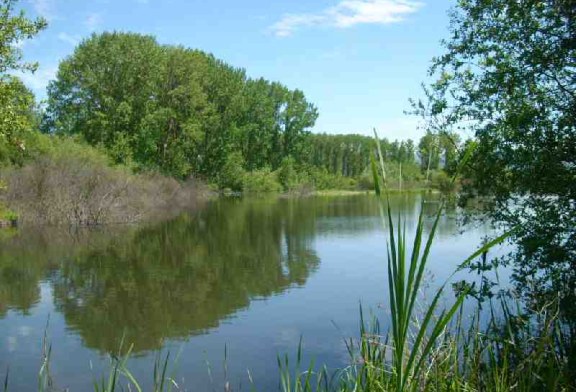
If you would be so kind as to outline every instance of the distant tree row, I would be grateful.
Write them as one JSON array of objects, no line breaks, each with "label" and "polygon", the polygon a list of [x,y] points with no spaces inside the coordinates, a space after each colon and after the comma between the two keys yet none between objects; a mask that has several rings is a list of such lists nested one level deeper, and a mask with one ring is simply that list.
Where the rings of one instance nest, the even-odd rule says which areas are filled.
[{"label": "distant tree row", "polygon": [[[370,157],[375,148],[374,138],[360,135],[341,135],[315,134],[310,136],[310,141],[306,156],[307,163],[324,169],[333,174],[349,177],[356,177],[362,175],[370,165]],[[443,169],[447,170],[453,166],[457,158],[457,153],[460,141],[457,135],[444,134],[439,136],[428,132],[421,138],[417,147],[412,140],[390,142],[386,139],[380,139],[381,150],[385,161],[389,164],[401,164],[407,166],[415,166],[419,165],[422,171]]]}]

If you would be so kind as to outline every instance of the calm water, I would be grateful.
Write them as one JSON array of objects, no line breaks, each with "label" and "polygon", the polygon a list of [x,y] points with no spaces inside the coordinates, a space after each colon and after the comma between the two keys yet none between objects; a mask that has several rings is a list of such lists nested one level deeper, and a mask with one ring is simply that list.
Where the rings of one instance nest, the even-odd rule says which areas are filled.
[{"label": "calm water", "polygon": [[[56,387],[76,391],[88,391],[109,367],[109,354],[117,352],[120,342],[133,343],[135,356],[128,365],[144,386],[150,386],[154,359],[160,349],[178,355],[175,379],[189,390],[221,390],[226,377],[236,390],[250,390],[248,369],[259,391],[276,390],[278,385],[276,357],[278,353],[295,353],[301,335],[307,357],[334,368],[346,365],[348,359],[342,338],[358,336],[359,302],[386,319],[386,276],[385,239],[378,215],[378,206],[371,196],[355,196],[293,200],[220,200],[212,202],[196,214],[183,216],[172,221],[141,227],[119,227],[87,231],[70,231],[51,228],[0,233],[0,378],[10,366],[10,390],[35,390],[41,358],[42,337],[46,328],[52,347],[51,373]],[[442,219],[430,266],[432,278],[438,281],[448,276],[457,264],[473,251],[490,229],[479,226],[460,235],[455,216],[449,214]],[[421,196],[405,195],[393,198],[394,209],[401,212],[407,222],[408,233],[413,232],[421,202]],[[426,212],[432,215],[438,204],[426,203]],[[227,371],[225,376],[223,363],[225,347],[227,351]]]}]

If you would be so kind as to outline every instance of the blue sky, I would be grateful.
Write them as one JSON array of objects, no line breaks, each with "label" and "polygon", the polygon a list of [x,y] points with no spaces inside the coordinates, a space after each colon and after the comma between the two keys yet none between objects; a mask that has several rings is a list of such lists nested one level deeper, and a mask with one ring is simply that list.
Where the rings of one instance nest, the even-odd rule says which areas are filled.
[{"label": "blue sky", "polygon": [[182,45],[207,51],[233,65],[245,68],[249,76],[279,81],[289,87],[303,90],[309,100],[319,107],[320,116],[315,127],[314,132],[370,134],[372,127],[377,127],[381,135],[393,139],[419,138],[423,131],[417,129],[418,119],[403,114],[409,107],[408,98],[421,96],[420,83],[427,80],[427,69],[433,56],[441,54],[440,40],[447,37],[448,18],[447,13],[454,1],[446,0],[209,0],[20,0],[19,4],[30,16],[43,15],[49,22],[49,27],[36,38],[23,44],[23,49],[27,60],[39,61],[40,68],[35,75],[23,75],[26,84],[41,98],[45,98],[45,85],[55,74],[59,61],[72,53],[75,45],[83,38],[94,32],[109,30],[129,31],[155,35],[160,43]]}]

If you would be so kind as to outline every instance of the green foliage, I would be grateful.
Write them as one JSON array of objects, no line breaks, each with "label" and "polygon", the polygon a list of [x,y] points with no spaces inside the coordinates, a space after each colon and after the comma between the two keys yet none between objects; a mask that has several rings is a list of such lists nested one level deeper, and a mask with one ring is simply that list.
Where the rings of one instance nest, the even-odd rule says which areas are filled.
[{"label": "green foliage", "polygon": [[236,152],[228,155],[225,163],[218,175],[218,185],[220,189],[229,189],[233,191],[241,191],[243,187],[243,180],[245,175],[245,171],[243,167],[244,163],[243,157],[240,153]]},{"label": "green foliage", "polygon": [[[370,165],[370,154],[374,153],[375,147],[373,138],[367,136],[357,135],[338,135],[319,134],[311,136],[306,160],[309,164],[317,167],[326,169],[329,173],[347,177],[360,177]],[[391,143],[385,139],[380,141],[384,160],[387,162],[402,162],[403,164],[414,163],[416,158],[414,144],[411,140],[401,142],[397,141]]]},{"label": "green foliage", "polygon": [[336,174],[331,174],[326,168],[310,167],[305,167],[305,171],[308,180],[316,190],[352,190],[356,188],[357,184],[356,179]]},{"label": "green foliage", "polygon": [[[386,187],[383,194],[377,186],[376,191],[377,196],[386,195],[386,215],[383,208],[380,209],[383,224],[388,230],[389,235],[388,246],[388,291],[391,316],[391,329],[390,336],[393,349],[391,362],[392,376],[392,388],[398,392],[418,389],[425,366],[438,344],[453,316],[461,308],[467,292],[459,293],[457,299],[451,307],[437,315],[439,302],[447,282],[437,290],[432,301],[427,307],[417,329],[411,332],[411,326],[414,321],[416,300],[419,293],[431,248],[434,241],[437,226],[443,211],[444,203],[440,204],[432,227],[424,243],[423,208],[421,209],[411,252],[407,258],[406,232],[399,215],[397,225],[394,224]],[[379,183],[380,179],[378,172],[374,171],[374,183]],[[381,173],[385,172],[380,155]],[[490,247],[485,245],[485,252]],[[385,378],[385,382],[391,382]]]},{"label": "green foliage", "polygon": [[455,184],[449,176],[443,171],[434,171],[431,175],[431,183],[433,187],[437,189],[444,194],[448,194],[454,192],[456,188]]},{"label": "green foliage", "polygon": [[444,131],[435,134],[428,129],[426,133],[420,140],[418,153],[420,157],[421,170],[425,172],[428,179],[430,171],[442,168],[450,174],[454,173],[460,140],[458,134]]},{"label": "green foliage", "polygon": [[421,138],[419,144],[419,152],[421,167],[423,171],[435,170],[439,168],[440,160],[440,148],[439,144],[438,137],[430,132],[427,132],[426,135]]},{"label": "green foliage", "polygon": [[16,1],[12,0],[0,0],[0,119],[0,164],[13,163],[20,163],[25,156],[28,142],[34,121],[34,98],[32,94],[22,83],[19,79],[7,73],[21,70],[23,72],[36,70],[37,65],[22,62],[22,53],[18,46],[20,42],[33,37],[47,25],[43,19],[29,20],[23,12],[16,14],[14,9]]},{"label": "green foliage", "polygon": [[0,206],[0,220],[2,220],[10,222],[17,221],[19,216],[16,212],[10,210],[1,205]]},{"label": "green foliage", "polygon": [[282,185],[278,181],[277,174],[273,172],[268,168],[266,167],[261,169],[245,173],[243,180],[243,191],[250,194],[267,193],[277,193],[282,191]]},{"label": "green foliage", "polygon": [[[576,257],[576,143],[576,69],[573,62],[576,57],[576,8],[573,1],[532,1],[512,2],[505,0],[486,1],[476,0],[460,0],[451,16],[450,39],[445,44],[445,54],[434,59],[431,72],[438,80],[426,88],[427,102],[417,104],[416,108],[439,130],[463,129],[475,135],[479,145],[468,169],[467,194],[489,196],[488,211],[494,221],[508,226],[520,224],[522,229],[516,232],[517,251],[506,261],[514,263],[517,287],[533,301],[541,303],[561,291],[564,310],[574,309],[576,280],[573,273]],[[563,314],[572,324],[572,330],[576,332],[576,312],[568,311]]]},{"label": "green foliage", "polygon": [[34,118],[34,96],[23,84],[18,78],[11,76],[5,76],[0,78],[0,117],[2,120],[0,123],[0,164],[10,164],[12,163],[21,164],[28,155],[31,142],[34,138],[33,132]]},{"label": "green foliage", "polygon": [[72,55],[60,65],[57,78],[48,88],[49,102],[43,125],[45,131],[60,134],[81,134],[91,145],[102,145],[117,163],[129,164],[133,162],[141,169],[156,170],[182,179],[192,175],[219,183],[220,172],[232,151],[239,151],[246,167],[251,171],[268,166],[277,168],[285,157],[292,156],[300,160],[309,128],[313,126],[318,115],[315,107],[307,101],[300,90],[292,91],[277,83],[248,79],[243,70],[232,67],[201,51],[158,44],[152,36],[116,32],[94,35],[80,44]]},{"label": "green foliage", "polygon": [[407,258],[405,233],[402,229],[401,220],[398,220],[396,236],[391,210],[388,204],[387,214],[389,235],[388,256],[388,277],[390,305],[392,322],[391,329],[392,344],[394,348],[392,362],[395,390],[400,391],[417,390],[421,375],[424,371],[426,363],[439,343],[446,327],[458,309],[462,306],[466,293],[461,293],[453,305],[446,311],[437,316],[438,303],[441,297],[445,283],[436,293],[434,298],[425,311],[412,343],[410,330],[414,319],[416,300],[418,296],[430,250],[434,239],[436,228],[442,212],[442,205],[438,210],[433,227],[423,247],[423,212],[420,213],[419,222],[417,227],[411,255]]},{"label": "green foliage", "polygon": [[33,20],[28,19],[23,11],[16,14],[15,9],[16,0],[0,0],[0,19],[2,20],[0,28],[0,75],[4,76],[6,72],[15,70],[30,71],[35,71],[38,64],[30,63],[22,63],[22,52],[17,45],[22,41],[33,37],[46,27],[46,21],[41,18]]},{"label": "green foliage", "polygon": [[290,156],[283,159],[277,172],[278,179],[284,190],[285,191],[289,191],[295,189],[299,182],[298,174],[295,167],[295,160]]},{"label": "green foliage", "polygon": [[58,160],[62,160],[69,159],[74,160],[81,164],[97,166],[110,166],[112,162],[110,158],[104,152],[93,147],[73,137],[45,136],[49,143],[48,144],[40,157]]},{"label": "green foliage", "polygon": [[0,203],[0,221],[6,222],[10,222],[17,221],[19,216],[17,213],[9,209],[2,203]]},{"label": "green foliage", "polygon": [[359,189],[364,190],[371,190],[375,189],[374,177],[370,171],[366,170],[359,179],[358,181],[358,185]]},{"label": "green foliage", "polygon": [[[310,146],[308,150],[306,161],[309,166],[317,168],[314,173],[307,167],[306,172],[312,173],[313,181],[317,189],[327,189],[334,186],[338,189],[351,189],[355,187],[368,190],[375,188],[370,167],[370,155],[374,153],[376,149],[373,138],[359,135],[337,135],[319,134],[310,136]],[[459,138],[453,134],[434,138],[430,133],[423,136],[419,143],[420,166],[416,160],[417,153],[413,140],[388,142],[385,138],[380,140],[380,147],[387,181],[391,187],[396,188],[402,187],[403,189],[427,186],[423,182],[427,168],[428,147],[433,140],[438,140],[438,147],[434,148],[433,159],[437,162],[433,166],[437,168],[442,166],[445,171],[452,172],[454,168]],[[327,181],[323,181],[322,176],[326,174],[332,176]],[[354,181],[346,180],[353,177]]]}]

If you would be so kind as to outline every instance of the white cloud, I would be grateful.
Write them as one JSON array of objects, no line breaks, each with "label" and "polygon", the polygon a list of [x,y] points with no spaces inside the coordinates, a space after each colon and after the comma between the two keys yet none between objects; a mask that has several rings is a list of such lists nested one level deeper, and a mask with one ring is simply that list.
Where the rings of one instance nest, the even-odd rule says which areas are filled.
[{"label": "white cloud", "polygon": [[56,15],[55,6],[54,0],[29,0],[33,7],[36,13],[43,17],[49,21],[56,19]]},{"label": "white cloud", "polygon": [[423,2],[412,0],[340,0],[338,4],[317,13],[299,14],[290,14],[286,15],[279,21],[271,26],[271,31],[277,36],[283,37],[291,35],[295,30],[302,27],[319,26],[330,26],[338,28],[348,28],[360,24],[389,24],[403,21],[406,16],[417,11],[423,6]]},{"label": "white cloud", "polygon": [[100,14],[96,13],[93,13],[89,15],[85,21],[85,25],[89,31],[93,31],[97,29],[100,25],[102,22],[102,18]]},{"label": "white cloud", "polygon": [[63,32],[62,32],[58,34],[57,38],[62,41],[74,46],[78,45],[81,39],[80,36],[76,35],[71,35],[67,33]]},{"label": "white cloud", "polygon": [[276,36],[283,37],[291,35],[294,30],[299,27],[304,27],[318,25],[324,23],[326,19],[324,15],[305,14],[301,15],[287,15],[283,17],[280,21],[274,24],[271,28]]}]

